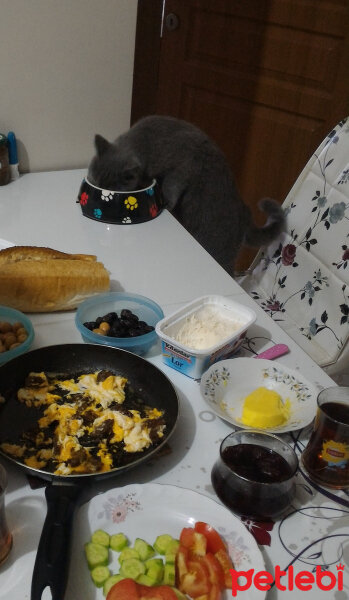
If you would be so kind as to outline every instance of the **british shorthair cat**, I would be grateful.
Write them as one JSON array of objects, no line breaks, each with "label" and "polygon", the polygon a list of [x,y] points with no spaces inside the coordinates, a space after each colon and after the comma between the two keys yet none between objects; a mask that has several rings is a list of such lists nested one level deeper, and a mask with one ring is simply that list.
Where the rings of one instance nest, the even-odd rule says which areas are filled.
[{"label": "british shorthair cat", "polygon": [[141,119],[112,143],[99,135],[95,136],[96,153],[89,166],[87,178],[93,184],[104,189],[126,191],[141,189],[156,179],[160,185],[165,206],[200,244],[233,276],[235,259],[242,244],[258,247],[271,241],[283,230],[284,214],[278,203],[270,199],[261,200],[259,207],[268,215],[267,225],[260,227],[254,225],[249,209],[239,196],[232,172],[222,151],[203,131],[190,123],[173,117],[152,115]]}]

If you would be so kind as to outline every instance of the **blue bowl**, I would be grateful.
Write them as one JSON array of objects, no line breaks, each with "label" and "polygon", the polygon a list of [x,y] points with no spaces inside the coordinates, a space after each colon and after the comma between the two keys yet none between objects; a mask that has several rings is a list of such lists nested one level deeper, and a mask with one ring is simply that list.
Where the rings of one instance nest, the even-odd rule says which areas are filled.
[{"label": "blue bowl", "polygon": [[21,322],[23,326],[26,330],[28,334],[27,339],[19,346],[11,350],[3,351],[5,352],[0,353],[0,365],[4,364],[14,358],[28,351],[30,348],[34,340],[34,329],[32,324],[29,318],[23,313],[15,309],[5,306],[0,306],[0,322],[3,321],[10,323],[12,325],[17,322]]},{"label": "blue bowl", "polygon": [[83,323],[94,321],[98,318],[115,311],[119,315],[122,309],[129,309],[143,321],[155,328],[156,323],[164,317],[161,307],[150,299],[140,295],[130,293],[116,292],[105,293],[88,299],[79,306],[76,313],[75,322],[76,326],[80,333],[84,342],[105,345],[130,351],[138,355],[145,355],[149,350],[157,341],[158,337],[155,330],[136,337],[114,337],[98,334],[85,327]]}]

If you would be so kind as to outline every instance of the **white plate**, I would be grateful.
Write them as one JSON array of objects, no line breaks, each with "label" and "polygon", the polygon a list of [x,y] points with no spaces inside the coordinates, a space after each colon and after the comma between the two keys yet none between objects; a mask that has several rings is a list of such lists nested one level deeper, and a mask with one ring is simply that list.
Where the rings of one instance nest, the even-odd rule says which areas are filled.
[{"label": "white plate", "polygon": [[[205,521],[214,526],[227,542],[230,554],[237,570],[246,570],[254,567],[255,571],[265,570],[263,558],[255,540],[240,520],[224,507],[208,497],[184,488],[158,484],[136,484],[110,490],[97,496],[81,507],[76,516],[74,528],[74,538],[69,580],[65,600],[75,600],[80,597],[86,600],[102,600],[104,597],[101,589],[96,588],[92,582],[84,555],[84,544],[89,541],[92,532],[100,528],[111,534],[121,532],[126,534],[132,544],[138,536],[153,544],[158,534],[168,533],[177,539],[183,527],[193,526],[196,521]],[[266,594],[251,586],[250,590],[237,592],[239,597],[251,600],[262,600]],[[117,553],[111,553],[115,557],[109,565],[113,573],[118,572]],[[231,596],[231,591],[227,590],[222,596],[222,600],[228,600]]]},{"label": "white plate", "polygon": [[203,374],[200,384],[200,390],[204,399],[213,412],[221,418],[238,427],[246,429],[250,428],[241,423],[242,408],[245,397],[257,388],[262,386],[277,391],[285,401],[288,397],[290,403],[290,418],[286,423],[277,427],[266,428],[262,431],[281,433],[302,428],[310,423],[316,415],[318,390],[299,373],[276,362],[264,359],[236,358],[221,361],[213,365]]}]

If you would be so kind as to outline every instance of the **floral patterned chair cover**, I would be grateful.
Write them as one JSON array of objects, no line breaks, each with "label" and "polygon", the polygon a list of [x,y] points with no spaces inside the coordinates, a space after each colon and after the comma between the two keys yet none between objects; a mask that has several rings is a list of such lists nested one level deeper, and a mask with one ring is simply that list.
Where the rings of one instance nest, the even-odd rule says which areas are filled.
[{"label": "floral patterned chair cover", "polygon": [[247,273],[240,281],[241,285],[258,304],[322,367],[339,383],[348,385],[349,369],[349,132],[349,117],[342,121],[330,132],[309,161],[292,188],[283,204],[286,215],[286,230],[275,242],[260,250]]}]

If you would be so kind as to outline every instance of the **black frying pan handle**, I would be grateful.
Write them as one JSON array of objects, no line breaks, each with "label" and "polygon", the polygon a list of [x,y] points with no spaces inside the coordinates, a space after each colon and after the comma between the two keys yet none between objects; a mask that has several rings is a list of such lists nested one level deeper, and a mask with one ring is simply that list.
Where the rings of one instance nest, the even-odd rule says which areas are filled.
[{"label": "black frying pan handle", "polygon": [[75,483],[54,482],[46,487],[47,513],[39,544],[33,573],[31,593],[31,600],[41,600],[43,590],[48,586],[51,590],[52,600],[63,600],[67,582],[70,558],[72,522],[75,507],[78,496],[83,487]]}]

